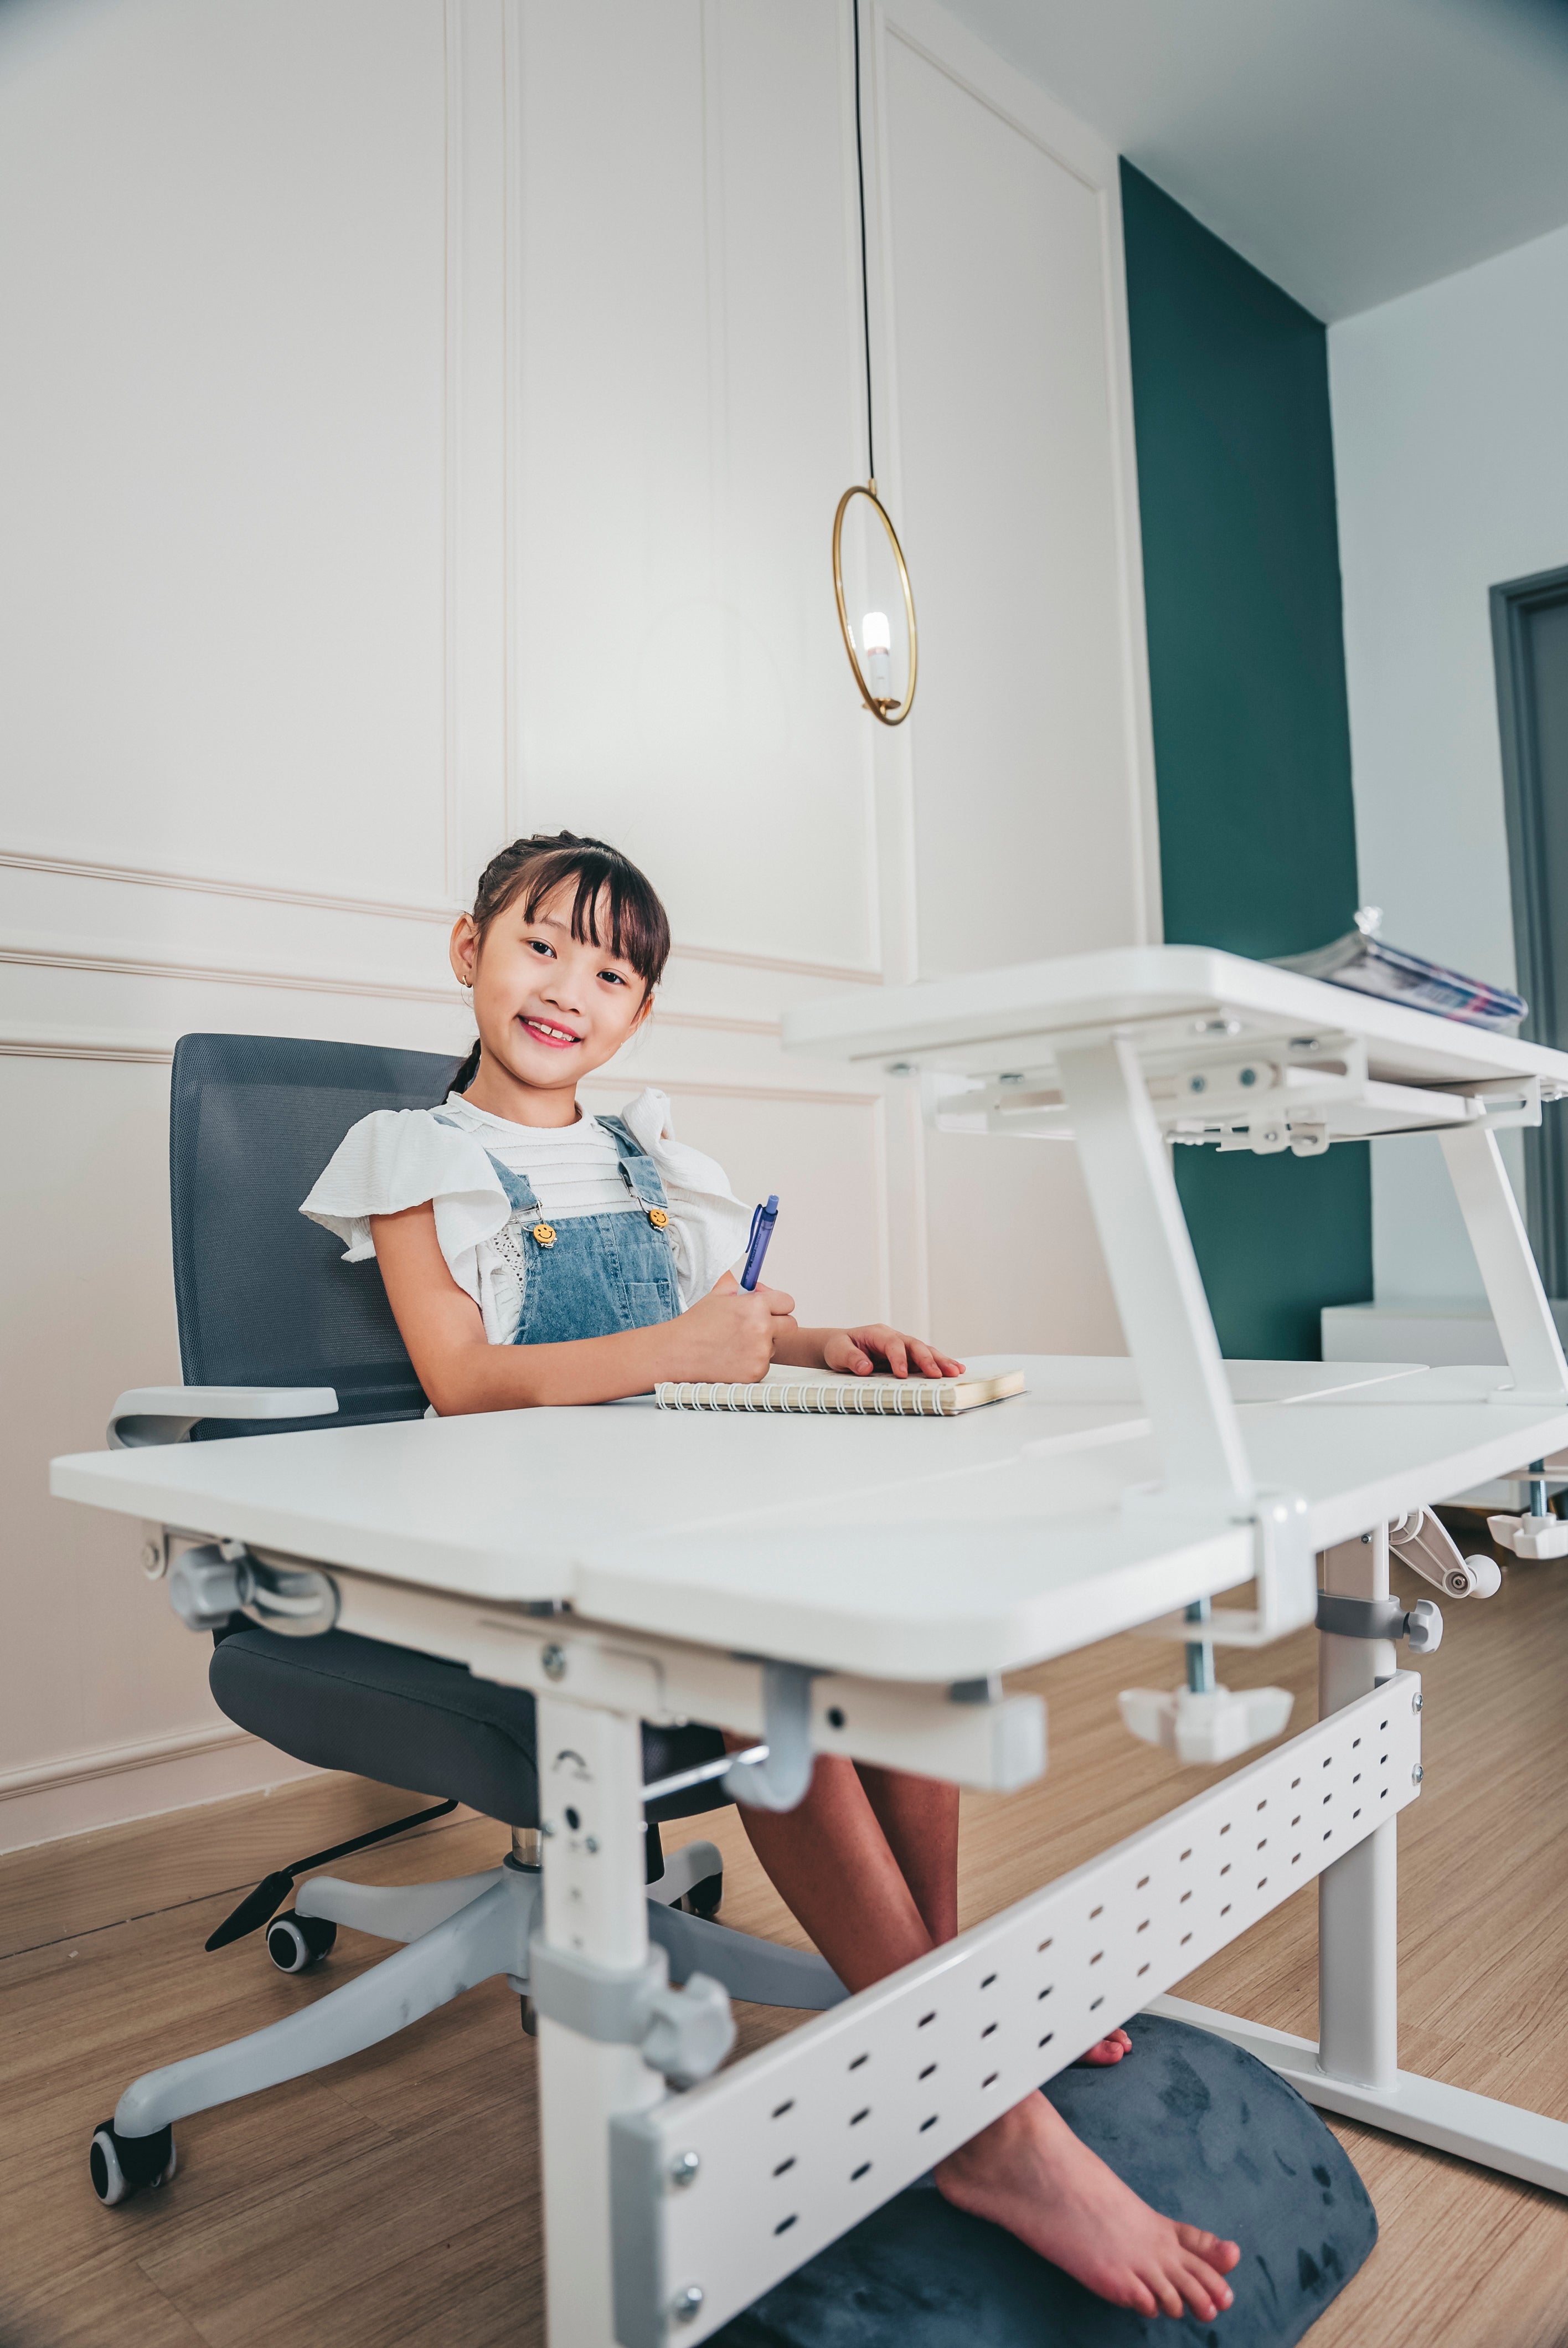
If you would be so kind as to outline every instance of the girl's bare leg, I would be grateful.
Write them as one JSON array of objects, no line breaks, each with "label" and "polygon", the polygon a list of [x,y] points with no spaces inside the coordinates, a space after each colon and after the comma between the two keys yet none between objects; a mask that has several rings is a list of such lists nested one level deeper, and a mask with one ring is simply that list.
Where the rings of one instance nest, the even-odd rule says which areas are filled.
[{"label": "girl's bare leg", "polygon": [[[862,1764],[856,1766],[871,1807],[906,1880],[934,1945],[955,1938],[958,1930],[957,1865],[959,1805],[958,1788],[938,1780]],[[1132,2045],[1126,2030],[1118,2027],[1080,2058],[1086,2065],[1102,2066],[1120,2061]]]},{"label": "girl's bare leg", "polygon": [[932,1944],[940,1944],[955,1937],[958,1930],[957,1870],[959,1803],[957,1787],[926,1777],[863,1764],[856,1768],[866,1797],[913,1898]]},{"label": "girl's bare leg", "polygon": [[[816,1945],[852,1991],[863,1989],[925,1952],[956,1930],[957,1802],[948,1789],[932,1782],[819,1756],[810,1792],[794,1811],[777,1814],[741,1805],[742,1820],[766,1873]],[[1148,2315],[1192,2311],[1211,2322],[1233,2298],[1224,2277],[1239,2260],[1238,2246],[1149,2209],[1071,2131],[1043,2096],[1031,2094],[938,2166],[936,2182],[950,2202],[1002,2226],[1110,2302]]]}]

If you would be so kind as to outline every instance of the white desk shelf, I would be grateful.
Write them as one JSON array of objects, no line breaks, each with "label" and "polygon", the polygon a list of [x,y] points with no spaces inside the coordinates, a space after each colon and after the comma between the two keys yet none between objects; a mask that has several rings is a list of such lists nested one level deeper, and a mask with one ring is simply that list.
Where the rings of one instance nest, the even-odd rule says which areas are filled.
[{"label": "white desk shelf", "polygon": [[[1347,1081],[1373,1088],[1368,1114],[1347,1124],[1346,1138],[1363,1138],[1368,1130],[1404,1129],[1433,1114],[1464,1123],[1488,1087],[1515,1090],[1534,1082],[1547,1099],[1568,1093],[1568,1056],[1196,945],[1122,949],[1059,959],[801,1005],[784,1014],[785,1045],[823,1056],[880,1065],[897,1074],[932,1072],[1050,1091],[1060,1079],[1061,1056],[1117,1040],[1130,1043],[1153,1092],[1197,1127],[1221,1087],[1182,1095],[1172,1089],[1179,1076],[1209,1068],[1238,1077],[1224,1097],[1239,1109],[1297,1103],[1318,1078],[1327,1098]],[[1238,1076],[1250,1065],[1256,1081],[1245,1086]]]}]

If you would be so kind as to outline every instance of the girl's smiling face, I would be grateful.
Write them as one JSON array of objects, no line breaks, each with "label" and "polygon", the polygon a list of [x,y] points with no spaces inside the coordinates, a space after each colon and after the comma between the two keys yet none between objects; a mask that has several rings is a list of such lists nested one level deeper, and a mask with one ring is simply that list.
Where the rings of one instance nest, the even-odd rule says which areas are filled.
[{"label": "girl's smiling face", "polygon": [[[525,1123],[571,1123],[576,1083],[611,1058],[637,1030],[651,1007],[651,990],[631,964],[589,937],[574,938],[570,921],[577,884],[569,878],[526,918],[521,898],[489,922],[481,944],[470,915],[460,916],[451,937],[451,963],[459,982],[473,986],[473,1005],[483,1049],[480,1070],[466,1097],[485,1110]],[[589,925],[608,935],[609,922],[596,917]],[[548,1096],[530,1104],[528,1095]]]}]

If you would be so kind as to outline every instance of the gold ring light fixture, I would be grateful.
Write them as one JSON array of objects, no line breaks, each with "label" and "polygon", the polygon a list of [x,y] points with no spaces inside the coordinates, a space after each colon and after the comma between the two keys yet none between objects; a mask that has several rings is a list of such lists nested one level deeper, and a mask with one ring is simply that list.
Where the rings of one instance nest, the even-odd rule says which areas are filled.
[{"label": "gold ring light fixture", "polygon": [[[913,593],[907,562],[893,522],[876,489],[861,88],[859,0],[853,0],[856,150],[862,272],[863,323],[866,408],[868,477],[866,482],[852,484],[839,499],[833,524],[832,547],[833,577],[839,623],[846,654],[866,709],[881,724],[891,728],[906,722],[914,705],[917,674],[917,631]],[[908,639],[908,679],[902,699],[893,694],[891,680],[892,635],[886,613],[868,611],[862,616],[858,646],[846,603],[842,559],[845,521],[856,499],[866,500],[889,541],[902,593]]]}]

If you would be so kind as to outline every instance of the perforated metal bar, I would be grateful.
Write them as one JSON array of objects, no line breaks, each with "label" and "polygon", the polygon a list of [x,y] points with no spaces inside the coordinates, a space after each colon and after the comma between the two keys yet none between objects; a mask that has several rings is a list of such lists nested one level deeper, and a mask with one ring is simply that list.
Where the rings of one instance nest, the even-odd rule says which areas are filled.
[{"label": "perforated metal bar", "polygon": [[612,2123],[617,2340],[626,2348],[699,2341],[1254,1923],[1417,1797],[1419,1751],[1419,1676],[1404,1673],[1068,1876],[692,2091]]}]

